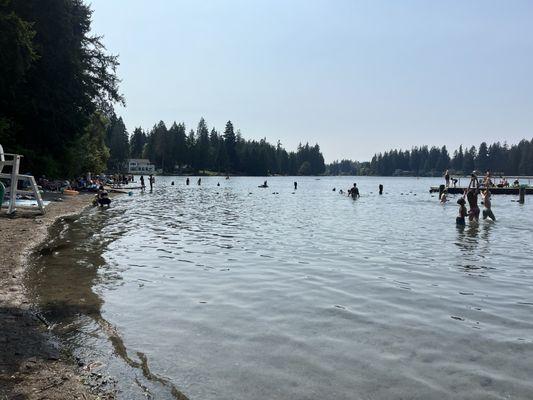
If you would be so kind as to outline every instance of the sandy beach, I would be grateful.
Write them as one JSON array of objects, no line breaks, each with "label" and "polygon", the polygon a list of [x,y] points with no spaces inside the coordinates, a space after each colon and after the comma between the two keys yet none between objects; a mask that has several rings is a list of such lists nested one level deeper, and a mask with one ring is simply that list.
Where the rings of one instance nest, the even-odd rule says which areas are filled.
[{"label": "sandy beach", "polygon": [[18,210],[15,217],[7,216],[4,208],[0,215],[0,399],[94,399],[103,397],[91,393],[88,386],[83,383],[89,378],[84,372],[82,365],[78,366],[75,360],[70,359],[62,350],[61,346],[49,331],[45,321],[41,321],[35,311],[31,309],[31,300],[25,296],[24,279],[27,257],[47,239],[48,228],[60,218],[79,213],[90,204],[91,195],[80,195],[73,197],[66,197],[63,202],[52,202],[47,208],[45,215],[39,215],[35,212]]}]

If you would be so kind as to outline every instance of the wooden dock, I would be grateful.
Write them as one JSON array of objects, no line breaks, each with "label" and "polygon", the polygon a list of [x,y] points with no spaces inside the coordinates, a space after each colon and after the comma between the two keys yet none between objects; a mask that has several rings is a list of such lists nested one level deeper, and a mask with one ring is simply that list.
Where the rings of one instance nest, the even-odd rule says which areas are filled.
[{"label": "wooden dock", "polygon": [[[490,190],[491,194],[496,195],[519,195],[520,187],[491,187]],[[462,187],[456,186],[458,187],[450,187],[446,188],[447,194],[463,194],[466,188],[467,187]],[[525,194],[529,195],[533,193],[533,186],[526,186],[525,189]],[[430,193],[439,193],[439,186],[430,186]]]}]

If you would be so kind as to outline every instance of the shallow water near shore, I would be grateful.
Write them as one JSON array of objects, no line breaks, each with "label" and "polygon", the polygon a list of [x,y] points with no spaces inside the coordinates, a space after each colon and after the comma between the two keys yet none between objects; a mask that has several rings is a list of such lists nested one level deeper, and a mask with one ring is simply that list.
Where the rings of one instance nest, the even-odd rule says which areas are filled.
[{"label": "shallow water near shore", "polygon": [[[134,398],[247,399],[394,399],[474,399],[533,399],[533,252],[533,205],[527,196],[524,206],[512,201],[516,196],[493,196],[493,209],[498,222],[481,221],[461,229],[454,226],[457,209],[453,195],[449,204],[441,205],[428,187],[441,183],[439,179],[423,178],[332,177],[202,178],[202,185],[185,186],[183,177],[157,177],[154,192],[116,198],[110,210],[91,209],[69,223],[56,225],[51,241],[36,258],[26,283],[44,314],[80,359],[102,361],[105,370],[116,377],[119,398]],[[362,197],[355,201],[337,192],[347,188],[357,181]],[[376,192],[380,182],[386,187],[382,196]],[[268,189],[256,187],[268,178]],[[293,180],[298,180],[298,190],[293,190]]]}]

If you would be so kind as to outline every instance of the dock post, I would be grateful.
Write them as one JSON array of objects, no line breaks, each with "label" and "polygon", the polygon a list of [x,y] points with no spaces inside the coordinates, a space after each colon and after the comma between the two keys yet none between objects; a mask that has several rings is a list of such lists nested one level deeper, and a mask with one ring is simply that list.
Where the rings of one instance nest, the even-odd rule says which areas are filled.
[{"label": "dock post", "polygon": [[525,202],[525,192],[526,194],[525,186],[521,186],[519,189],[519,202],[520,204],[524,204]]}]

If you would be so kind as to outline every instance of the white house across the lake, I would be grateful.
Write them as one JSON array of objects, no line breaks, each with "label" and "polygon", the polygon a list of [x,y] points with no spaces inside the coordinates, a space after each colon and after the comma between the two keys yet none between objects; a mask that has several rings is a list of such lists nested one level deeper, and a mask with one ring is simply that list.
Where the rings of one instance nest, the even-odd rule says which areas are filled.
[{"label": "white house across the lake", "polygon": [[153,173],[155,172],[155,165],[150,163],[150,160],[146,159],[129,159],[128,162],[128,173],[132,174]]}]

